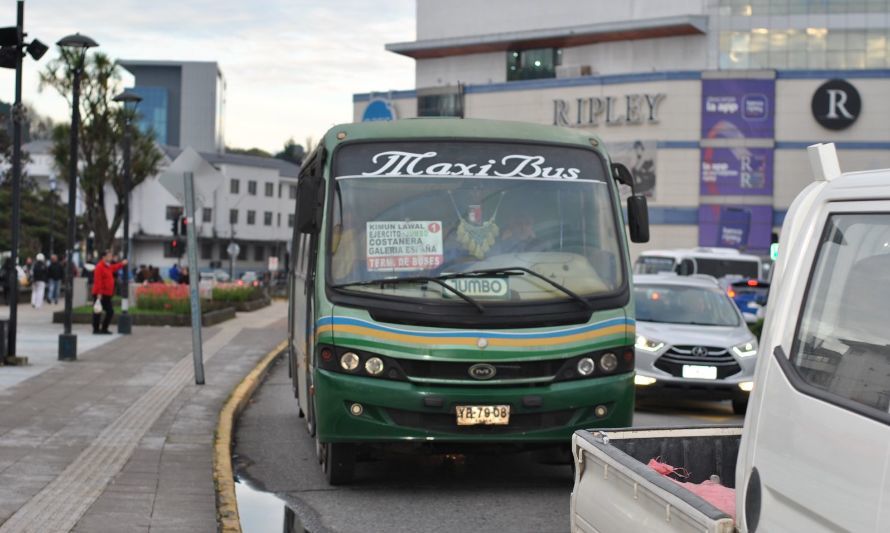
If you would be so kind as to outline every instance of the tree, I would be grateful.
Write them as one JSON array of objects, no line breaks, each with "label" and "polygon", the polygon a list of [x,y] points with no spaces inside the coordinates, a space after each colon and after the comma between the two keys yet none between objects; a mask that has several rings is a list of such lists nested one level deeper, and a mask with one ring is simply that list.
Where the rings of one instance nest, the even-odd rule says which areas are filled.
[{"label": "tree", "polygon": [[[120,91],[120,76],[117,65],[105,54],[95,53],[87,56],[82,83],[80,103],[81,123],[79,131],[79,164],[80,186],[85,206],[84,222],[86,232],[94,231],[96,248],[102,250],[110,247],[123,218],[122,198],[124,194],[122,141],[126,114],[135,119],[133,113],[111,99]],[[143,132],[133,125],[131,132],[132,175],[131,184],[134,188],[149,176],[157,173],[163,156],[156,146],[153,132]],[[50,62],[40,76],[40,90],[50,87],[68,99],[70,108],[74,74],[71,66],[76,61],[74,53],[60,47],[60,57]],[[54,127],[52,133],[54,164],[59,175],[64,179],[68,179],[70,124],[59,124]],[[111,217],[106,211],[106,193],[108,186],[115,192]]]},{"label": "tree", "polygon": [[295,164],[300,165],[305,154],[305,151],[303,147],[295,142],[293,138],[291,138],[285,142],[283,150],[275,154],[275,158],[287,161]]},{"label": "tree", "polygon": [[226,147],[225,152],[231,154],[235,154],[246,155],[271,158],[272,154],[266,151],[256,147],[248,149],[235,148],[231,147]]}]

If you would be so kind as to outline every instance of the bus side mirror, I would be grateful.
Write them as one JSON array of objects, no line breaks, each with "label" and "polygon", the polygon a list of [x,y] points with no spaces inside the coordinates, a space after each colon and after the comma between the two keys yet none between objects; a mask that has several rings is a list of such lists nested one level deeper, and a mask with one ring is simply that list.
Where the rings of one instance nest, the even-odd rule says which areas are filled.
[{"label": "bus side mirror", "polygon": [[618,183],[629,186],[633,192],[634,189],[634,184],[632,175],[626,166],[620,163],[612,163],[611,168],[613,177]]},{"label": "bus side mirror", "polygon": [[297,219],[296,224],[297,228],[301,233],[314,234],[318,232],[321,227],[324,203],[324,179],[320,176],[308,175],[301,178],[298,183],[297,200]]},{"label": "bus side mirror", "polygon": [[639,243],[645,243],[649,241],[649,225],[647,199],[643,196],[634,195],[627,198],[628,225],[632,242]]}]

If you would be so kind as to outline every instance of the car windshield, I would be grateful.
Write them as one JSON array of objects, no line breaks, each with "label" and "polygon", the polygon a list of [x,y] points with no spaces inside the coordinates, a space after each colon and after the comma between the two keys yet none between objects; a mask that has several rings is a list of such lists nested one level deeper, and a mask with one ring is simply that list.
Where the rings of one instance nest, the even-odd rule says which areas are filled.
[{"label": "car windshield", "polygon": [[725,293],[719,289],[692,286],[666,285],[637,285],[634,290],[635,298],[636,317],[637,321],[716,326],[739,326],[738,314],[733,303]]},{"label": "car windshield", "polygon": [[[432,175],[429,164],[423,174],[405,176],[395,173],[342,176],[335,180],[330,246],[330,279],[333,285],[370,294],[430,299],[457,299],[455,292],[425,281],[359,285],[374,280],[450,276],[444,282],[474,299],[501,301],[537,301],[569,298],[564,291],[533,274],[540,274],[583,297],[615,292],[623,283],[618,232],[608,184],[602,178],[602,169],[597,175],[568,177],[564,168],[557,169],[563,178],[517,176]],[[496,271],[486,275],[456,276],[452,274],[479,270]],[[521,268],[533,270],[506,275],[495,270]],[[589,151],[564,149],[569,152],[580,152],[594,163],[598,160]],[[499,162],[513,156],[496,157]],[[462,167],[478,166],[465,162]]]}]

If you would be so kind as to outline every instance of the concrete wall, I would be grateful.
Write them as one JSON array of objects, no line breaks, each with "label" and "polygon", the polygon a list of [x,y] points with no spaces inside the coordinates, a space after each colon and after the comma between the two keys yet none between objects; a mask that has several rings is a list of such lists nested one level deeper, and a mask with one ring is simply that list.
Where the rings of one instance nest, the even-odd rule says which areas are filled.
[{"label": "concrete wall", "polygon": [[618,2],[611,0],[550,0],[544,8],[540,0],[489,0],[482,2],[471,0],[417,0],[417,39],[421,40],[541,29],[588,24],[705,13],[707,0],[625,0]]},{"label": "concrete wall", "polygon": [[218,93],[217,80],[219,71],[216,63],[184,63],[182,69],[182,81],[181,134],[179,146],[184,147],[190,146],[201,152],[219,152],[225,147],[218,145],[217,122],[218,98],[223,97]]},{"label": "concrete wall", "polygon": [[497,52],[493,53],[475,54],[438,58],[416,60],[416,87],[420,88],[453,85],[458,83],[469,84],[484,84],[505,82],[507,69],[506,52]]}]

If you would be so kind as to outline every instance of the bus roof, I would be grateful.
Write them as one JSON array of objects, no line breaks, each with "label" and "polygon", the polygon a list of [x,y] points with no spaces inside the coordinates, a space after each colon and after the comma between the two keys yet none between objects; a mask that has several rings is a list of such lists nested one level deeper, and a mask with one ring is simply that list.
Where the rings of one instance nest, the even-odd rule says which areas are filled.
[{"label": "bus roof", "polygon": [[759,256],[748,254],[742,254],[737,250],[729,248],[694,248],[690,249],[649,250],[641,252],[640,256],[668,257],[677,260],[681,260],[684,258],[699,258],[722,259],[728,259],[746,261],[760,261]]},{"label": "bus roof", "polygon": [[[324,138],[326,144],[331,147],[342,141],[352,141],[362,139],[403,139],[408,138],[465,139],[525,141],[572,144],[603,151],[602,142],[597,135],[567,128],[520,122],[477,119],[445,118],[417,118],[391,121],[381,121],[339,124],[328,130]],[[344,134],[345,138],[337,139]]]}]

